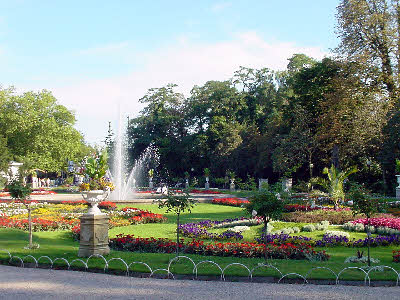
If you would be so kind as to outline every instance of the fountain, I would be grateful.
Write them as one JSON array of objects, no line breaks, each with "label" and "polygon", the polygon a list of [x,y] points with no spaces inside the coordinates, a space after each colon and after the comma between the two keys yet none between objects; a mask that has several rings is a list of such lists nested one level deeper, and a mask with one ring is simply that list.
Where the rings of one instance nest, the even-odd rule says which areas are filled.
[{"label": "fountain", "polygon": [[129,172],[128,169],[128,163],[126,145],[128,144],[126,136],[127,128],[121,124],[123,124],[122,120],[124,119],[120,113],[118,131],[114,145],[113,158],[113,165],[112,172],[108,172],[107,176],[111,179],[115,186],[115,190],[110,195],[109,199],[112,201],[124,201],[132,198],[140,183],[141,185],[145,184],[146,177],[149,169],[157,169],[159,162],[159,155],[156,147],[152,145],[146,148],[139,158],[135,160]]}]

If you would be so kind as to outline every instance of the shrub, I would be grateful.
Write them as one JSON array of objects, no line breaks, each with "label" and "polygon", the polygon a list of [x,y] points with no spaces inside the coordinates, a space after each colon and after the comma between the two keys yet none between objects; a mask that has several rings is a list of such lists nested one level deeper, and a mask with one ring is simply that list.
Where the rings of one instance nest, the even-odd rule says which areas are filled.
[{"label": "shrub", "polygon": [[293,234],[294,232],[294,230],[293,229],[289,227],[290,228],[284,228],[279,231],[279,233],[284,234]]},{"label": "shrub", "polygon": [[310,225],[306,225],[302,227],[302,231],[308,232],[312,232],[316,230],[315,226],[312,224],[308,224]]},{"label": "shrub", "polygon": [[327,230],[330,224],[329,221],[321,221],[321,222],[315,225],[315,229],[319,231],[322,231]]},{"label": "shrub", "polygon": [[334,236],[340,236],[347,237],[349,240],[350,236],[349,233],[341,231],[327,231],[325,234],[325,236],[329,237]]},{"label": "shrub", "polygon": [[300,232],[300,228],[298,227],[292,227],[293,232],[295,233],[299,233]]},{"label": "shrub", "polygon": [[193,238],[224,240],[231,239],[235,240],[244,239],[240,232],[235,232],[231,230],[226,231],[220,234],[210,232],[206,229],[213,228],[223,228],[241,226],[248,226],[257,225],[262,223],[261,219],[257,218],[251,219],[242,218],[240,219],[226,219],[222,221],[218,221],[206,220],[196,223],[188,223],[179,225],[179,231],[183,236]]}]

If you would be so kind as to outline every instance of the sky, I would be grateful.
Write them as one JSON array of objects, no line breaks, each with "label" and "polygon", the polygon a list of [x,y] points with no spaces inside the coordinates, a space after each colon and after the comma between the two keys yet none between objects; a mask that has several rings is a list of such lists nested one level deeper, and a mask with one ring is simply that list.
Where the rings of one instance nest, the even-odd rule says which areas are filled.
[{"label": "sky", "polygon": [[76,127],[84,136],[87,143],[101,145],[107,134],[108,122],[112,122],[113,131],[117,132],[119,113],[134,119],[144,107],[138,100],[145,95],[148,89],[164,86],[170,82],[178,85],[177,91],[189,97],[191,88],[195,85],[201,85],[210,80],[228,80],[240,66],[284,70],[290,57],[296,53],[303,53],[318,59],[328,56],[338,44],[335,29],[336,24],[335,13],[340,0],[234,0],[230,1],[192,0],[154,0],[150,1],[134,0],[98,0],[70,1],[52,0],[48,1],[0,0],[0,88],[14,86],[18,92],[47,90],[52,92],[61,104],[74,111],[77,120]]}]

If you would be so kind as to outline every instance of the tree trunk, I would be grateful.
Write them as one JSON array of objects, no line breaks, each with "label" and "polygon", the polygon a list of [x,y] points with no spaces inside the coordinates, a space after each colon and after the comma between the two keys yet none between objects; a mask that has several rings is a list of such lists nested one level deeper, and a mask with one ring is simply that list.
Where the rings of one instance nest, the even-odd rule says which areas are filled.
[{"label": "tree trunk", "polygon": [[338,144],[334,144],[332,151],[332,163],[335,167],[335,168],[339,170],[340,169],[339,160],[339,146]]},{"label": "tree trunk", "polygon": [[383,184],[384,194],[386,197],[388,190],[386,178],[385,171],[385,167],[383,163],[381,164],[382,166],[382,178]]},{"label": "tree trunk", "polygon": [[180,215],[178,212],[177,217],[177,241],[176,252],[176,256],[180,255],[179,254],[179,231],[180,219]]},{"label": "tree trunk", "polygon": [[264,230],[263,228],[264,234],[264,243],[265,247],[264,254],[265,261],[269,260],[268,259],[267,250],[267,233],[268,221],[265,217],[264,219]]},{"label": "tree trunk", "polygon": [[29,234],[29,247],[31,250],[32,246],[32,228],[31,211],[31,207],[29,203],[28,208],[28,218]]}]

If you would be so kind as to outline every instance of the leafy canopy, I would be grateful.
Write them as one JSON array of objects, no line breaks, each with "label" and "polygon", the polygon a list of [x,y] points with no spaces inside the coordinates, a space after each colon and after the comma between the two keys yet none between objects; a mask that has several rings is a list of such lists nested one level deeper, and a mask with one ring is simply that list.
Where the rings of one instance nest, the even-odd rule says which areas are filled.
[{"label": "leafy canopy", "polygon": [[20,176],[11,180],[11,181],[7,186],[8,192],[9,190],[10,195],[13,199],[26,200],[29,196],[31,194],[32,190],[29,185],[24,184],[21,177]]},{"label": "leafy canopy", "polygon": [[34,168],[50,171],[58,171],[63,168],[68,160],[73,160],[78,161],[82,158],[81,153],[82,145],[84,145],[82,135],[73,127],[75,124],[75,118],[74,113],[62,105],[58,104],[56,98],[49,92],[44,90],[38,93],[28,92],[21,95],[16,95],[14,89],[10,89],[4,90],[0,88],[0,136],[6,139],[6,145],[9,152],[15,159],[17,157],[31,161],[33,164]]},{"label": "leafy canopy", "polygon": [[186,190],[181,194],[177,194],[171,189],[169,189],[165,199],[161,200],[159,204],[159,208],[166,208],[167,213],[172,211],[173,212],[178,215],[186,211],[191,212],[191,210],[197,202],[194,199],[190,198],[189,194]]},{"label": "leafy canopy", "polygon": [[373,199],[370,194],[363,186],[359,185],[353,185],[352,189],[350,191],[350,197],[353,201],[353,206],[352,210],[354,215],[359,214],[364,214],[367,218],[371,218],[373,214],[379,211],[380,204],[378,199]]},{"label": "leafy canopy", "polygon": [[279,219],[282,214],[284,208],[285,202],[280,196],[280,194],[273,191],[263,189],[248,199],[251,202],[246,206],[246,210],[249,214],[253,214],[254,210],[257,214],[257,215],[262,217],[265,223],[266,223],[273,219]]}]

